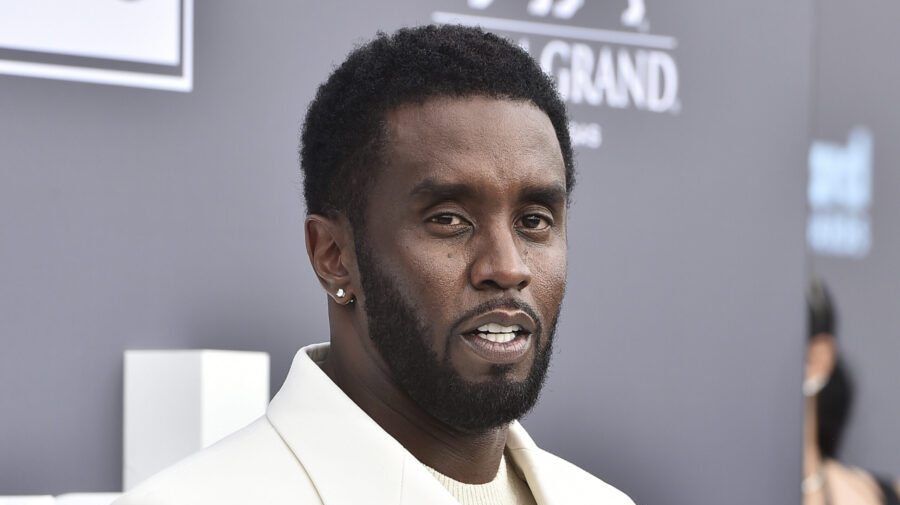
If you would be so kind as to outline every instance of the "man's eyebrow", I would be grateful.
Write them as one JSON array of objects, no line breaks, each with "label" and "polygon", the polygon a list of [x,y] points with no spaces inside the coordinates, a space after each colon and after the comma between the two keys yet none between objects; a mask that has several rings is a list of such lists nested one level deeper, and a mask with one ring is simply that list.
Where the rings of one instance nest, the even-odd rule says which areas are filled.
[{"label": "man's eyebrow", "polygon": [[523,189],[522,194],[522,200],[528,202],[532,202],[544,205],[548,207],[564,207],[568,200],[568,194],[566,188],[560,184],[554,184],[550,185],[530,186]]},{"label": "man's eyebrow", "polygon": [[476,190],[471,185],[464,183],[449,183],[441,182],[433,178],[427,178],[415,186],[410,192],[410,197],[421,197],[438,200],[460,199],[471,198],[475,196]]},{"label": "man's eyebrow", "polygon": [[[432,178],[427,178],[416,185],[410,192],[410,197],[419,197],[434,200],[453,200],[474,198],[478,192],[472,185],[465,183],[451,183],[441,182]],[[551,184],[549,185],[540,185],[528,186],[522,189],[520,197],[521,201],[536,203],[550,207],[560,207],[566,205],[568,197],[566,189],[562,184]]]}]

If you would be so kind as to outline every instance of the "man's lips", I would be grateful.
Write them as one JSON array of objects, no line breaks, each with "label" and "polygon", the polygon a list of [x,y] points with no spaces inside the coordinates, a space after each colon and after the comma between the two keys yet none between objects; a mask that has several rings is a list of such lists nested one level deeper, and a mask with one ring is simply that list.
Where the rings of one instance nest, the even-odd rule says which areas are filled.
[{"label": "man's lips", "polygon": [[480,358],[494,364],[507,364],[519,361],[526,355],[533,345],[533,336],[536,326],[535,322],[527,313],[517,310],[511,311],[495,310],[480,315],[466,322],[463,330],[460,334],[468,349]]},{"label": "man's lips", "polygon": [[517,362],[524,358],[528,353],[532,346],[532,334],[517,334],[511,341],[505,342],[495,342],[483,338],[477,335],[466,334],[461,336],[467,348],[480,358],[493,364],[509,364]]}]

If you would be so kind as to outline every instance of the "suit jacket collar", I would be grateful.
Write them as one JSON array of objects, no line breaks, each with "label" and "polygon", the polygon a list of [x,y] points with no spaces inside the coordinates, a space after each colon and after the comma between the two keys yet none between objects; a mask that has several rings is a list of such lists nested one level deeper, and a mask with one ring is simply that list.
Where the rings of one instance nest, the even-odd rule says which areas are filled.
[{"label": "suit jacket collar", "polygon": [[527,483],[536,501],[540,505],[571,503],[584,503],[585,497],[571,496],[568,487],[557,482],[544,471],[538,470],[545,467],[540,460],[546,454],[539,449],[533,440],[519,423],[515,421],[510,425],[507,435],[507,452],[520,475]]},{"label": "suit jacket collar", "polygon": [[[374,504],[412,504],[458,505],[454,499],[414,456],[377,424],[334,384],[316,364],[327,357],[329,343],[304,347],[296,355],[285,383],[269,405],[266,415],[312,479],[323,502],[327,505]],[[517,422],[513,422],[509,430],[507,445],[513,464],[522,473],[539,504],[553,503],[547,493],[549,488],[541,480],[535,467],[539,451],[533,441]]]}]

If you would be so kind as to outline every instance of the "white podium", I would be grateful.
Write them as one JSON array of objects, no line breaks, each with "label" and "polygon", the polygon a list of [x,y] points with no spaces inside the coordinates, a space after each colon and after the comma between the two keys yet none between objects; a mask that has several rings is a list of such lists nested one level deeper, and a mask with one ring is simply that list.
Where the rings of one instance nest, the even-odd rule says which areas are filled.
[{"label": "white podium", "polygon": [[21,496],[0,496],[0,505],[55,505],[55,500],[53,496],[47,495],[23,495]]},{"label": "white podium", "polygon": [[156,472],[198,450],[208,446],[263,415],[269,399],[269,357],[267,353],[257,352],[206,350],[172,350],[150,351],[125,351],[124,367],[123,489],[127,490]]},{"label": "white podium", "polygon": [[55,505],[109,505],[122,494],[120,493],[70,493],[56,496]]},{"label": "white podium", "polygon": [[49,495],[17,496],[0,496],[0,505],[109,505],[122,494],[120,493],[68,493],[54,497]]}]

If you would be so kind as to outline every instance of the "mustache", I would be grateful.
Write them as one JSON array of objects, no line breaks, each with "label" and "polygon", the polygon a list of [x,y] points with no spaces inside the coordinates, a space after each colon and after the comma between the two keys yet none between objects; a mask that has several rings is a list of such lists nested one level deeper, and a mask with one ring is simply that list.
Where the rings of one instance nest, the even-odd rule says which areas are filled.
[{"label": "mustache", "polygon": [[510,298],[500,298],[486,301],[468,310],[460,317],[456,321],[452,327],[457,328],[466,320],[487,312],[498,309],[520,310],[530,316],[535,323],[536,327],[535,332],[538,335],[543,335],[543,326],[542,321],[535,310],[528,303],[518,299]]}]

